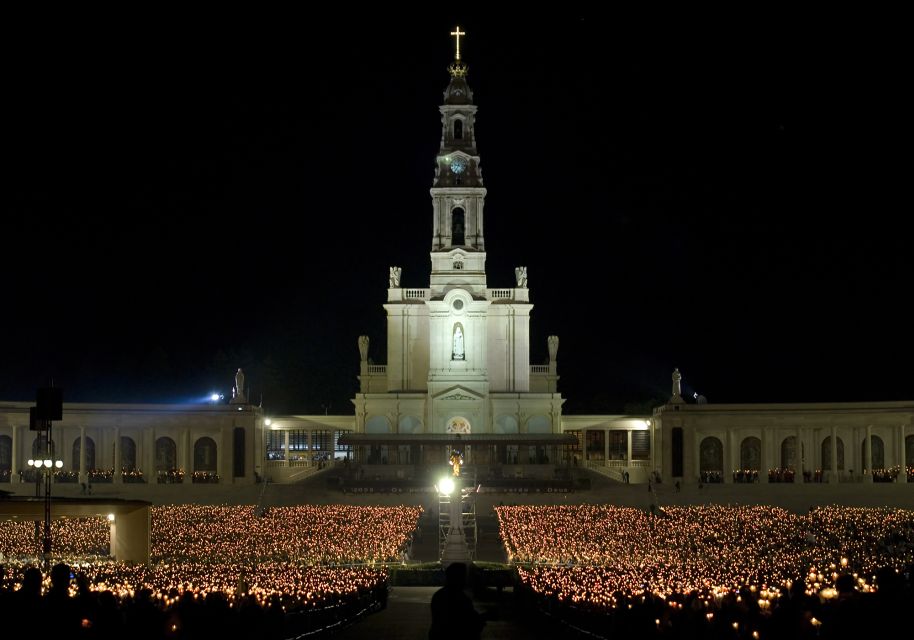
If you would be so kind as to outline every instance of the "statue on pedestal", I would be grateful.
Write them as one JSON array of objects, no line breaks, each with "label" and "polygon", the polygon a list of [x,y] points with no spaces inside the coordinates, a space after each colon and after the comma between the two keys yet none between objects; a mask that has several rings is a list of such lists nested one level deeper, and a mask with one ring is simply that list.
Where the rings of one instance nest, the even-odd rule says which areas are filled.
[{"label": "statue on pedestal", "polygon": [[233,397],[230,404],[245,404],[247,401],[244,391],[245,376],[241,368],[239,368],[236,373],[235,378],[235,385],[233,391]]},{"label": "statue on pedestal", "polygon": [[360,356],[360,362],[367,362],[368,356],[369,340],[369,336],[363,335],[358,337],[358,345]]},{"label": "statue on pedestal", "polygon": [[463,464],[463,458],[462,454],[458,449],[454,449],[451,454],[449,459],[449,463],[453,468],[453,476],[459,477],[461,465]]},{"label": "statue on pedestal", "polygon": [[672,387],[672,401],[681,401],[681,382],[682,376],[678,369],[679,368],[675,368],[672,377],[673,384]]},{"label": "statue on pedestal", "polygon": [[389,276],[389,288],[399,288],[402,269],[396,266],[391,266]]},{"label": "statue on pedestal", "polygon": [[516,284],[517,288],[527,288],[527,270],[526,266],[520,266],[515,268]]},{"label": "statue on pedestal", "polygon": [[559,344],[559,337],[555,335],[552,335],[547,337],[547,344],[550,364],[556,362],[557,352]]}]

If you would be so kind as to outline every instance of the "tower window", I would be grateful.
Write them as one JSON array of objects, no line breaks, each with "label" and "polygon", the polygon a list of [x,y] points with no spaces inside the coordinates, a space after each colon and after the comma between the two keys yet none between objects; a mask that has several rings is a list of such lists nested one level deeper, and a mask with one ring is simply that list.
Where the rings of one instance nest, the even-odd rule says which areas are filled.
[{"label": "tower window", "polygon": [[454,139],[459,140],[463,139],[463,121],[459,119],[454,121]]},{"label": "tower window", "polygon": [[464,231],[464,222],[465,214],[463,208],[455,208],[452,212],[452,245],[464,245],[465,232]]}]

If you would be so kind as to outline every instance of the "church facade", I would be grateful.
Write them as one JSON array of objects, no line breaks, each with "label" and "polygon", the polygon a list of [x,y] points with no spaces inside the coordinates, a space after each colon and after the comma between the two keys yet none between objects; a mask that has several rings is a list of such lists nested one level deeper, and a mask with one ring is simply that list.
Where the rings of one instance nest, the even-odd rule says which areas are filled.
[{"label": "church facade", "polygon": [[[341,459],[367,469],[373,477],[418,477],[422,470],[445,468],[457,451],[468,469],[488,477],[553,478],[581,466],[625,482],[861,482],[914,480],[914,402],[716,405],[682,398],[680,372],[674,371],[670,400],[647,415],[563,415],[557,363],[558,336],[530,336],[531,301],[525,266],[514,269],[514,288],[490,288],[487,281],[484,208],[486,195],[475,131],[477,109],[458,50],[441,107],[441,137],[430,194],[432,207],[431,270],[427,288],[402,288],[400,267],[390,267],[386,305],[387,362],[379,365],[368,361],[369,337],[358,337],[359,390],[353,399],[354,415],[270,416],[245,398],[243,372],[236,373],[234,396],[229,404],[169,405],[137,404],[67,404],[50,437],[30,430],[29,402],[0,402],[0,483],[23,493],[52,465],[57,483],[70,483],[86,492],[92,483],[110,483],[129,494],[153,483],[253,484],[265,478],[278,482],[295,482]],[[549,364],[530,365],[530,339],[547,340]]]},{"label": "church facade", "polygon": [[402,288],[400,267],[391,267],[387,301],[387,364],[368,363],[368,336],[360,336],[360,391],[353,400],[355,411],[353,445],[371,447],[367,456],[373,462],[411,460],[431,463],[445,460],[448,451],[442,439],[458,435],[467,456],[479,463],[503,464],[520,456],[543,459],[569,439],[561,436],[562,398],[557,389],[558,336],[548,336],[549,365],[530,366],[530,301],[525,266],[516,267],[514,288],[490,288],[487,282],[484,225],[485,189],[475,132],[477,108],[466,75],[467,67],[458,59],[449,66],[450,78],[440,110],[442,132],[430,194],[432,202],[431,274],[427,288]]}]

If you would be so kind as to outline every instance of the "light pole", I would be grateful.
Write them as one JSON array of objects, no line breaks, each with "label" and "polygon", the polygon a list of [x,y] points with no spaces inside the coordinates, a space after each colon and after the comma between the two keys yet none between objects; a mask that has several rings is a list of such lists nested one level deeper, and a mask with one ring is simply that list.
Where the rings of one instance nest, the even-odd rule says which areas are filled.
[{"label": "light pole", "polygon": [[52,459],[50,451],[50,431],[49,429],[47,444],[47,458],[41,459],[29,459],[27,462],[29,466],[34,468],[36,475],[36,498],[42,476],[44,481],[44,514],[45,512],[42,543],[42,552],[46,571],[49,565],[51,549],[50,514],[51,486],[54,469],[60,470],[63,466],[63,461]]},{"label": "light pole", "polygon": [[51,547],[51,534],[50,530],[51,512],[51,485],[52,479],[51,470],[55,465],[59,470],[63,465],[63,461],[54,461],[51,448],[52,438],[52,422],[63,418],[63,412],[62,389],[55,387],[52,379],[47,387],[37,389],[36,406],[30,408],[30,429],[39,432],[39,443],[42,432],[44,434],[45,450],[45,457],[41,460],[34,459],[27,461],[38,473],[39,469],[45,474],[44,517],[44,533],[42,546],[45,570],[49,570]]}]

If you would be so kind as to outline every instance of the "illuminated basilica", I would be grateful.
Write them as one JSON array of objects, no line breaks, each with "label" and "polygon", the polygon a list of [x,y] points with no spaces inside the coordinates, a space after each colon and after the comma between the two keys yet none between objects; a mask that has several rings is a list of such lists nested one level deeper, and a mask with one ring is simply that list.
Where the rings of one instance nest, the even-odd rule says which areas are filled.
[{"label": "illuminated basilica", "polygon": [[[460,451],[465,469],[482,482],[566,479],[577,466],[623,481],[740,482],[906,482],[914,469],[914,402],[720,405],[688,401],[681,394],[681,373],[673,371],[669,401],[648,415],[564,415],[558,385],[559,336],[530,336],[531,295],[524,265],[514,269],[512,288],[488,288],[483,212],[486,194],[476,136],[477,107],[458,48],[441,106],[441,135],[431,190],[431,271],[427,288],[403,288],[400,267],[390,267],[387,295],[387,364],[370,363],[368,336],[358,337],[360,389],[353,399],[354,416],[268,416],[244,396],[243,371],[236,374],[235,394],[229,404],[171,405],[137,404],[65,404],[63,420],[54,425],[50,444],[29,429],[29,402],[0,402],[0,481],[8,490],[23,492],[35,473],[31,462],[49,457],[62,462],[56,481],[84,488],[92,483],[112,483],[127,495],[141,496],[146,485],[180,483],[253,484],[264,478],[290,484],[334,465],[350,465],[371,478],[425,478],[424,470],[445,468],[454,449]],[[530,365],[530,338],[547,341],[549,364]]]}]

